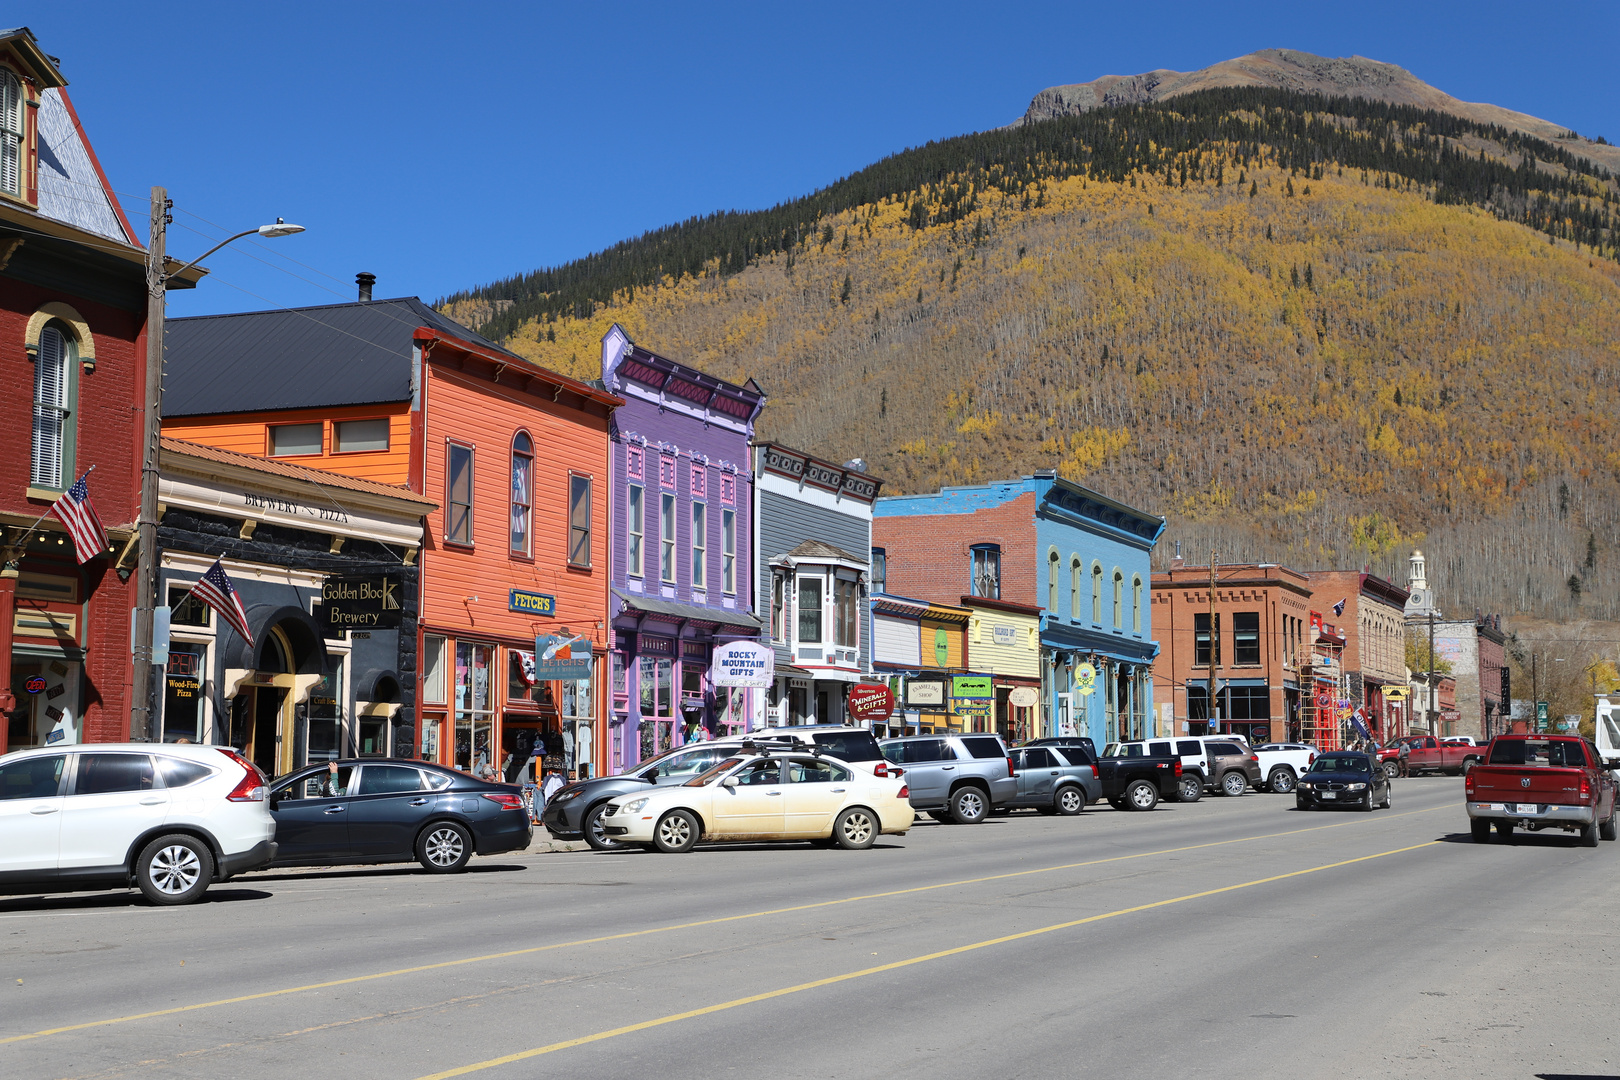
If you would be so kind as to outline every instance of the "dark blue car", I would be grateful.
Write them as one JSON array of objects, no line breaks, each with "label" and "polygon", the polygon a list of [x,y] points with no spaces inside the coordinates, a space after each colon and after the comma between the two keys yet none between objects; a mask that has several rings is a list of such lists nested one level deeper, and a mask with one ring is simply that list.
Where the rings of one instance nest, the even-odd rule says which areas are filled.
[{"label": "dark blue car", "polygon": [[359,864],[418,861],[431,873],[450,873],[462,870],[472,854],[489,855],[524,849],[531,843],[533,829],[518,786],[486,782],[441,765],[407,759],[361,759],[311,765],[275,780],[271,786],[270,809],[276,821],[277,853],[271,867]]},{"label": "dark blue car", "polygon": [[1300,778],[1296,788],[1296,808],[1301,810],[1318,809],[1330,806],[1350,806],[1369,812],[1376,806],[1387,809],[1391,806],[1389,777],[1367,753],[1344,751],[1326,751],[1317,756],[1309,768]]}]

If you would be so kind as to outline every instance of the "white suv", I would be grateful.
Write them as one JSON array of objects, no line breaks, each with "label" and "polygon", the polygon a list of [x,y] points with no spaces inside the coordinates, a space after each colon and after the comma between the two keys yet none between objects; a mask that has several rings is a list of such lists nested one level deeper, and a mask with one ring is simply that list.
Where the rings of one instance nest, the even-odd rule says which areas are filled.
[{"label": "white suv", "polygon": [[275,823],[266,802],[268,784],[259,769],[228,747],[127,742],[27,749],[0,758],[0,893],[69,891],[137,886],[153,904],[185,904],[199,899],[211,883],[265,865],[275,856]]}]

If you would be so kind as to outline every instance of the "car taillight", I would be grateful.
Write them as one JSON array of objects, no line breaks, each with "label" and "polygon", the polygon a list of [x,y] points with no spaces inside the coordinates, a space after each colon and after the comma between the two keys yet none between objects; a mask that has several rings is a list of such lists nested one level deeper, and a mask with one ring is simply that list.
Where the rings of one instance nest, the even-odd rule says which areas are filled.
[{"label": "car taillight", "polygon": [[1316,759],[1316,755],[1313,753],[1309,753],[1307,761],[1307,766],[1313,764]]},{"label": "car taillight", "polygon": [[483,797],[499,805],[502,809],[509,810],[522,809],[524,804],[521,796],[515,793],[495,792],[484,792]]},{"label": "car taillight", "polygon": [[902,784],[898,792],[896,797],[902,799],[909,799],[909,789],[908,785]]},{"label": "car taillight", "polygon": [[1473,799],[1476,788],[1474,774],[1471,772],[1465,775],[1465,797],[1468,799]]},{"label": "car taillight", "polygon": [[242,778],[231,792],[226,797],[229,802],[262,802],[267,798],[268,789],[257,769],[249,764]]},{"label": "car taillight", "polygon": [[883,760],[879,760],[874,767],[874,774],[876,777],[885,778],[889,776],[888,763]]},{"label": "car taillight", "polygon": [[1580,786],[1579,797],[1583,799],[1590,798],[1592,791],[1589,778],[1583,775]]},{"label": "car taillight", "polygon": [[1253,763],[1258,764],[1259,760],[1256,754],[1249,755],[1249,761]]},{"label": "car taillight", "polygon": [[1010,778],[1016,776],[1016,769],[1015,762],[1012,756],[1007,756],[1007,764]]},{"label": "car taillight", "polygon": [[1182,775],[1183,769],[1183,765],[1179,755],[1174,760],[1174,775],[1178,777]]}]

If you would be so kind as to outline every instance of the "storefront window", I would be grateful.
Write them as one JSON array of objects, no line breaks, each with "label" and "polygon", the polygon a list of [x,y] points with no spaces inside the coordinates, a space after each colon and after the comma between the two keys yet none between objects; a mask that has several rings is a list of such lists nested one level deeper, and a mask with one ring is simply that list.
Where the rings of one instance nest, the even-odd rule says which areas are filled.
[{"label": "storefront window", "polygon": [[639,658],[640,710],[643,717],[671,717],[673,713],[672,686],[673,682],[673,664],[671,660],[644,656]]},{"label": "storefront window", "polygon": [[458,642],[456,648],[455,694],[455,733],[454,764],[457,768],[476,773],[491,763],[492,736],[491,681],[494,653],[493,646]]},{"label": "storefront window", "polygon": [[445,652],[446,638],[427,634],[424,638],[422,665],[423,702],[441,704],[445,702]]},{"label": "storefront window", "polygon": [[439,758],[439,734],[442,720],[438,718],[425,718],[422,723],[422,737],[421,756],[422,760],[437,762]]},{"label": "storefront window", "polygon": [[202,743],[203,711],[202,683],[205,669],[206,644],[198,643],[172,642],[165,675],[165,686],[162,722],[162,741],[173,743],[183,738],[193,743]]},{"label": "storefront window", "polygon": [[342,714],[343,658],[337,655],[334,659],[332,672],[313,689],[310,695],[307,713],[306,759],[298,764],[334,760],[342,756]]},{"label": "storefront window", "polygon": [[11,687],[17,705],[8,715],[8,749],[13,750],[47,745],[72,744],[80,742],[79,717],[80,664],[61,659],[15,656],[12,664]]}]

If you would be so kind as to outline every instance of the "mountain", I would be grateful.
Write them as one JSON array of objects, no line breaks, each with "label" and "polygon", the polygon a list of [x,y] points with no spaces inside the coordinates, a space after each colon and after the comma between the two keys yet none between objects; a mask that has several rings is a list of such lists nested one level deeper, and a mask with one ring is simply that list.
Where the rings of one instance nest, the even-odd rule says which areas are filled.
[{"label": "mountain", "polygon": [[673,225],[571,263],[467,291],[442,303],[527,357],[578,376],[595,375],[600,335],[617,320],[641,343],[730,379],[756,378],[771,396],[760,432],[837,460],[862,456],[892,493],[1052,469],[1171,519],[1161,556],[1179,540],[1194,559],[1216,546],[1225,560],[1279,561],[1306,568],[1365,565],[1400,580],[1409,548],[1421,541],[1447,608],[1620,618],[1620,456],[1613,435],[1620,362],[1620,281],[1612,172],[1543,139],[1429,108],[1260,87],[1225,87],[1103,108],[930,144],[889,157],[820,191],[764,211],[718,214]]},{"label": "mountain", "polygon": [[1613,171],[1620,172],[1620,147],[1576,135],[1568,127],[1493,105],[1460,101],[1397,66],[1361,57],[1328,58],[1294,50],[1268,49],[1186,73],[1163,69],[1132,76],[1104,76],[1087,83],[1050,87],[1035,95],[1019,124],[1078,114],[1100,107],[1152,103],[1203,90],[1233,87],[1262,87],[1330,97],[1356,98],[1433,110],[1547,141]]}]

